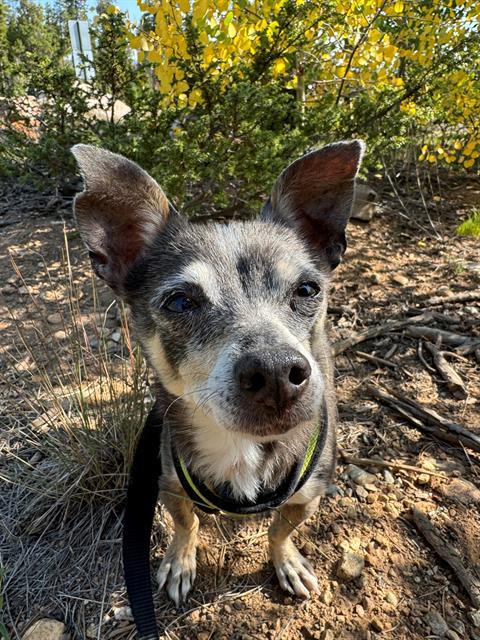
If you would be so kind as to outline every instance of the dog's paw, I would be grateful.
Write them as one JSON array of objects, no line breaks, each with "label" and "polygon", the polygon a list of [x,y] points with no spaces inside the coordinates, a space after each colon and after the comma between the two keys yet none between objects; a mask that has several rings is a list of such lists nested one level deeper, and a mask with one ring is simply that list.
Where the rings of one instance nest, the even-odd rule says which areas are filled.
[{"label": "dog's paw", "polygon": [[196,575],[196,547],[192,545],[185,545],[180,547],[173,541],[168,549],[157,573],[157,579],[159,586],[159,590],[165,587],[169,596],[173,601],[177,607],[184,602],[194,583]]},{"label": "dog's paw", "polygon": [[318,582],[314,570],[309,561],[304,558],[290,540],[287,544],[276,546],[271,549],[271,553],[272,559],[281,588],[286,591],[301,598],[308,598],[311,592],[319,593]]}]

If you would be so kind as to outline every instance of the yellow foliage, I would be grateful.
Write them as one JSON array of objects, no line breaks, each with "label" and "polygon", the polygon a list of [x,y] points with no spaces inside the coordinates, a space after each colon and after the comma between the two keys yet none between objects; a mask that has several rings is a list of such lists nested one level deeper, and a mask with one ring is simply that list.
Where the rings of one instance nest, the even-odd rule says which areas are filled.
[{"label": "yellow foliage", "polygon": [[[244,0],[240,3],[230,0],[137,0],[141,10],[155,15],[155,32],[129,34],[130,44],[154,66],[163,96],[162,103],[165,108],[172,104],[192,108],[203,103],[203,83],[215,83],[216,92],[224,93],[234,78],[247,77],[246,69],[251,69],[263,55],[267,62],[262,81],[275,81],[290,89],[297,87],[299,62],[309,67],[306,79],[306,104],[314,104],[318,98],[330,91],[337,103],[360,90],[371,96],[393,94],[401,117],[425,124],[439,112],[453,130],[460,122],[463,128],[452,143],[438,142],[433,134],[422,147],[420,159],[430,162],[442,161],[459,163],[469,169],[480,155],[480,137],[477,130],[480,110],[479,61],[472,61],[472,69],[450,65],[442,76],[440,89],[435,91],[430,109],[424,109],[420,100],[408,93],[412,72],[418,79],[425,69],[425,82],[429,82],[429,68],[434,72],[448,50],[461,50],[461,43],[472,34],[480,20],[480,3],[476,0],[430,0],[424,3],[407,0],[333,0],[323,3],[316,0]],[[112,5],[106,12],[117,12]]]}]

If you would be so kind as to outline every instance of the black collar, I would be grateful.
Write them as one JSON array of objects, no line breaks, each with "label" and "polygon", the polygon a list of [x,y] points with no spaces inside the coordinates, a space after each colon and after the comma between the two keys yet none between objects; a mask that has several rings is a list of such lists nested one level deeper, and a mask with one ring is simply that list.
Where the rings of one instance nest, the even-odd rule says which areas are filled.
[{"label": "black collar", "polygon": [[172,440],[171,452],[176,472],[184,490],[196,506],[203,511],[211,514],[215,513],[233,517],[253,515],[277,508],[283,504],[307,482],[315,468],[318,458],[323,447],[323,441],[322,434],[326,433],[325,424],[327,417],[325,406],[323,412],[323,419],[312,432],[304,455],[292,467],[283,482],[275,490],[265,491],[258,495],[254,501],[243,500],[243,501],[236,500],[224,490],[218,489],[214,492],[195,474],[189,470],[183,457],[179,455]]}]

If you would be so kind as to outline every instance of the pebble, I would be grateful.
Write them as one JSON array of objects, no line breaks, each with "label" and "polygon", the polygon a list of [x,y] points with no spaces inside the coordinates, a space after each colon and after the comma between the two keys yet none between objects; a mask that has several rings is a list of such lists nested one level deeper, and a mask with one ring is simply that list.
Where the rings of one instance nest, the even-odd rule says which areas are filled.
[{"label": "pebble", "polygon": [[448,630],[448,626],[443,618],[438,611],[434,610],[429,612],[426,616],[426,622],[430,629],[433,634],[444,638]]},{"label": "pebble", "polygon": [[446,632],[445,637],[448,638],[450,640],[461,640],[461,637],[454,631],[450,629]]},{"label": "pebble", "polygon": [[129,621],[133,620],[133,617],[131,609],[129,606],[124,606],[120,607],[113,607],[113,613],[115,620],[119,621],[124,620],[129,620]]},{"label": "pebble", "polygon": [[59,324],[62,322],[62,318],[61,314],[57,312],[58,313],[53,313],[47,316],[47,322],[50,324]]},{"label": "pebble", "polygon": [[67,335],[65,331],[63,330],[59,330],[54,333],[54,337],[58,340],[65,340],[67,337]]},{"label": "pebble", "polygon": [[349,551],[344,551],[343,556],[338,566],[336,574],[341,580],[350,581],[356,579],[362,574],[365,564],[364,558],[361,554]]},{"label": "pebble", "polygon": [[190,618],[193,623],[197,623],[200,619],[200,610],[196,609],[197,610],[193,610],[190,614]]},{"label": "pebble", "polygon": [[198,640],[209,640],[211,635],[209,632],[203,631],[205,632],[199,632],[197,636]]},{"label": "pebble", "polygon": [[346,468],[346,472],[349,478],[356,484],[362,486],[375,483],[376,479],[376,476],[355,465],[351,464]]},{"label": "pebble", "polygon": [[378,632],[382,631],[384,627],[383,622],[377,617],[375,617],[371,619],[370,624],[374,631]]},{"label": "pebble", "polygon": [[461,636],[463,637],[464,636],[466,632],[466,628],[464,623],[460,620],[456,619],[452,619],[450,622],[450,626]]},{"label": "pebble", "polygon": [[387,503],[386,508],[386,509],[391,516],[395,518],[397,518],[399,515],[398,508],[397,510],[396,506],[390,503]]},{"label": "pebble", "polygon": [[321,600],[325,605],[330,606],[333,601],[334,597],[332,592],[330,588],[328,588],[324,591],[323,591],[320,597]]},{"label": "pebble", "polygon": [[21,295],[28,295],[28,289],[24,286],[23,286],[18,289],[18,293]]},{"label": "pebble", "polygon": [[117,343],[120,341],[121,337],[121,332],[119,331],[114,331],[110,336],[113,341]]},{"label": "pebble", "polygon": [[326,629],[321,636],[321,639],[324,640],[335,640],[334,634],[332,630],[330,629]]},{"label": "pebble", "polygon": [[392,277],[393,282],[400,285],[401,286],[405,286],[409,283],[409,279],[405,276],[399,273],[395,273]]},{"label": "pebble", "polygon": [[359,617],[364,617],[365,615],[365,611],[362,605],[361,604],[357,604],[355,607],[355,611]]},{"label": "pebble", "polygon": [[476,628],[480,628],[480,609],[476,610],[473,610],[469,611],[467,615],[469,619]]},{"label": "pebble", "polygon": [[385,483],[390,485],[395,483],[395,479],[391,472],[389,470],[385,469],[383,472],[383,475]]},{"label": "pebble", "polygon": [[355,492],[358,497],[364,500],[366,500],[368,496],[368,493],[366,489],[362,486],[359,486],[355,487]]},{"label": "pebble", "polygon": [[27,630],[23,636],[22,640],[65,640],[71,636],[65,636],[66,628],[65,624],[57,620],[44,618],[37,621],[30,627]]},{"label": "pebble", "polygon": [[388,591],[385,596],[386,601],[390,604],[395,607],[398,606],[398,599],[395,593],[391,591]]}]

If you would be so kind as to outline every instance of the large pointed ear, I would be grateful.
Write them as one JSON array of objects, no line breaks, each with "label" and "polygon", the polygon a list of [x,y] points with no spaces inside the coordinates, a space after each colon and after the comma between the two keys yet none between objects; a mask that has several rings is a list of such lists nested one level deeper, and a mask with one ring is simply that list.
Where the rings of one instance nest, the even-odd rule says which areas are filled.
[{"label": "large pointed ear", "polygon": [[128,271],[135,261],[144,254],[166,222],[169,212],[169,204],[164,193],[155,180],[136,164],[120,155],[90,145],[78,144],[71,149],[77,161],[84,180],[84,191],[76,197],[74,205],[75,214],[80,234],[88,248],[93,268],[97,275],[108,283],[116,293],[123,294],[125,281]]},{"label": "large pointed ear", "polygon": [[350,214],[354,194],[355,180],[364,150],[364,142],[357,140],[331,144],[301,157],[284,170],[275,183],[271,195],[262,212],[264,218],[282,222],[297,229],[321,261],[326,261],[332,270],[339,264],[346,249],[346,239],[345,230]]}]

